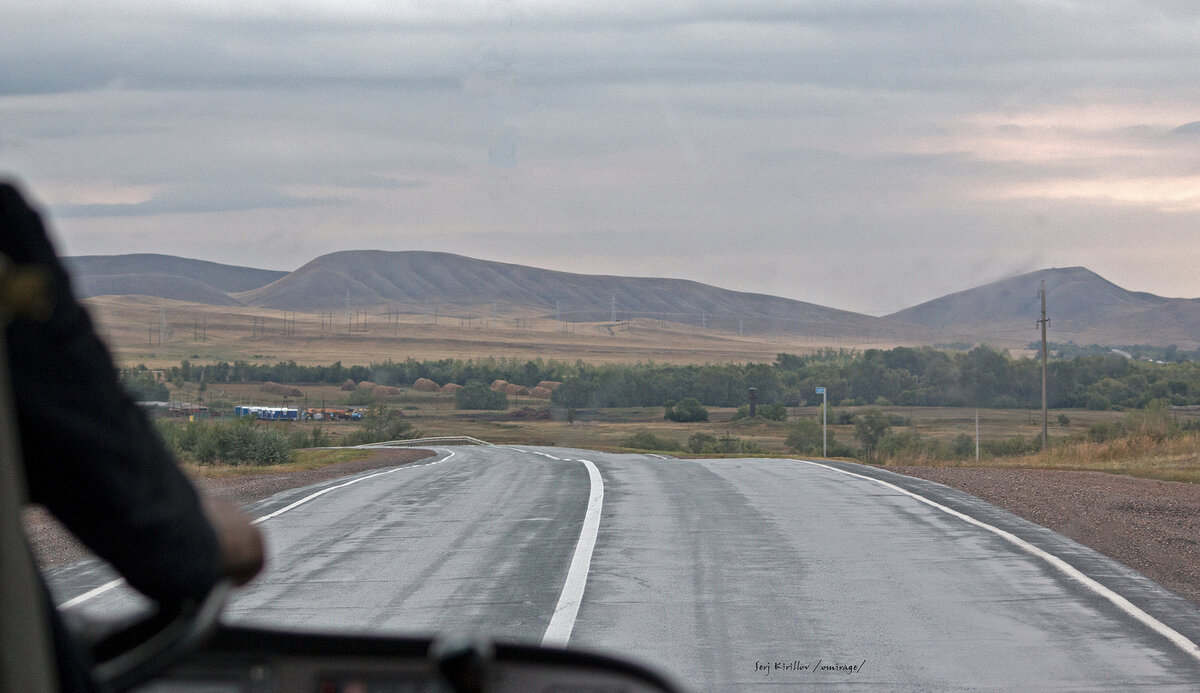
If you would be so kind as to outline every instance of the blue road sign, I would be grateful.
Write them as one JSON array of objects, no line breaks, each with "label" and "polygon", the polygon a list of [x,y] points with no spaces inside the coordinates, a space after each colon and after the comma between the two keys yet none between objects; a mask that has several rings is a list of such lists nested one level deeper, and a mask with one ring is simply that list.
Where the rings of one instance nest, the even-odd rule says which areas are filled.
[{"label": "blue road sign", "polygon": [[825,394],[826,392],[826,388],[824,387],[816,387],[815,395],[816,394]]}]

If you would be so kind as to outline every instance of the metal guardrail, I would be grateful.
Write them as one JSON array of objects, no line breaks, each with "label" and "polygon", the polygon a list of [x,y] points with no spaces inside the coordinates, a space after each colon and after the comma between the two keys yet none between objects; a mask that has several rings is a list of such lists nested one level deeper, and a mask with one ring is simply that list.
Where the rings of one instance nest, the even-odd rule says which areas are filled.
[{"label": "metal guardrail", "polygon": [[383,447],[415,447],[434,445],[492,445],[491,443],[469,436],[444,436],[379,442],[353,446],[356,448],[363,449]]}]

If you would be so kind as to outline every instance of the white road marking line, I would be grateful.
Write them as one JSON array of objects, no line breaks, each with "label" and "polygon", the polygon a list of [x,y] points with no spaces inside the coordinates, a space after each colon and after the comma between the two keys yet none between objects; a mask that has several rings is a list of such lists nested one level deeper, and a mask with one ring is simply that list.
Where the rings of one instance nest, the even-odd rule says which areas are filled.
[{"label": "white road marking line", "polygon": [[335,490],[370,479],[408,469],[438,464],[447,460],[455,455],[454,451],[448,449],[449,454],[445,457],[434,462],[418,465],[410,465],[398,467],[382,472],[357,478],[345,483],[323,489],[269,514],[253,520],[251,524],[256,525],[283,514],[318,497]]},{"label": "white road marking line", "polygon": [[543,637],[542,644],[547,645],[565,647],[569,642],[582,599],[590,567],[590,563],[599,527],[603,500],[603,480],[594,463],[584,459],[577,459],[587,467],[590,483],[590,492],[587,509],[576,547],[563,589],[552,617]]},{"label": "white road marking line", "polygon": [[809,460],[792,460],[823,468],[843,474],[871,481],[894,490],[966,522],[991,532],[1030,554],[1043,560],[1113,604],[1133,618],[1160,634],[1193,658],[1200,661],[1200,646],[1144,611],[1104,585],[1086,575],[1062,559],[1006,531],[891,483]]},{"label": "white road marking line", "polygon": [[[449,454],[445,457],[432,462],[418,465],[408,465],[361,477],[342,484],[323,489],[297,501],[283,508],[251,521],[250,525],[257,525],[269,519],[276,517],[329,492],[338,489],[369,479],[403,470],[417,467],[430,466],[446,461],[455,455],[455,451],[446,449]],[[112,589],[125,582],[124,578],[118,578],[57,605],[59,609],[72,608]]]},{"label": "white road marking line", "polygon": [[118,578],[111,581],[57,605],[57,608],[62,609],[72,608],[112,589],[125,582],[124,578]]}]

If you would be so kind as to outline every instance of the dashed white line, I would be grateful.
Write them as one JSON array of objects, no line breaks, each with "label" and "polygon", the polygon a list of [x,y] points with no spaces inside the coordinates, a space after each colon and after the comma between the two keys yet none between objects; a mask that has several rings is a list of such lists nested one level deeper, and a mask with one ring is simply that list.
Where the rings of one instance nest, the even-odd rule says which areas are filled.
[{"label": "dashed white line", "polygon": [[590,483],[590,494],[583,524],[563,589],[542,641],[544,645],[565,647],[569,642],[581,603],[590,567],[590,562],[599,528],[603,499],[603,480],[594,463],[584,459],[577,459],[587,467]]},{"label": "dashed white line", "polygon": [[1193,658],[1200,661],[1200,646],[1144,611],[1117,593],[1082,572],[1062,559],[1022,539],[1011,533],[889,482],[808,460],[793,460],[873,482],[889,488],[975,526],[993,533],[1026,552],[1044,560],[1052,566],[1105,599],[1133,618],[1160,634]]}]

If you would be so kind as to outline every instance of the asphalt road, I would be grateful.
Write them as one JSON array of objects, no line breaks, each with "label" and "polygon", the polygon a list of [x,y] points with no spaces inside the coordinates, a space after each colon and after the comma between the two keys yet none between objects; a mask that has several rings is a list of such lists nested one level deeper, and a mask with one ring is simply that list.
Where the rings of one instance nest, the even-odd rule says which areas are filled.
[{"label": "asphalt road", "polygon": [[[471,628],[508,639],[569,644],[629,656],[662,670],[694,690],[752,690],[767,686],[845,690],[1051,689],[1128,690],[1137,686],[1200,691],[1200,610],[1122,565],[963,493],[935,484],[849,464],[772,460],[680,460],[573,450],[497,447],[456,447],[429,461],[294,490],[248,507],[268,536],[269,570],[230,603],[227,621],[297,628],[421,633]],[[102,567],[79,563],[51,574],[52,588],[61,604],[111,580]],[[76,601],[69,609],[105,615],[133,608],[129,589],[119,586]]]}]

